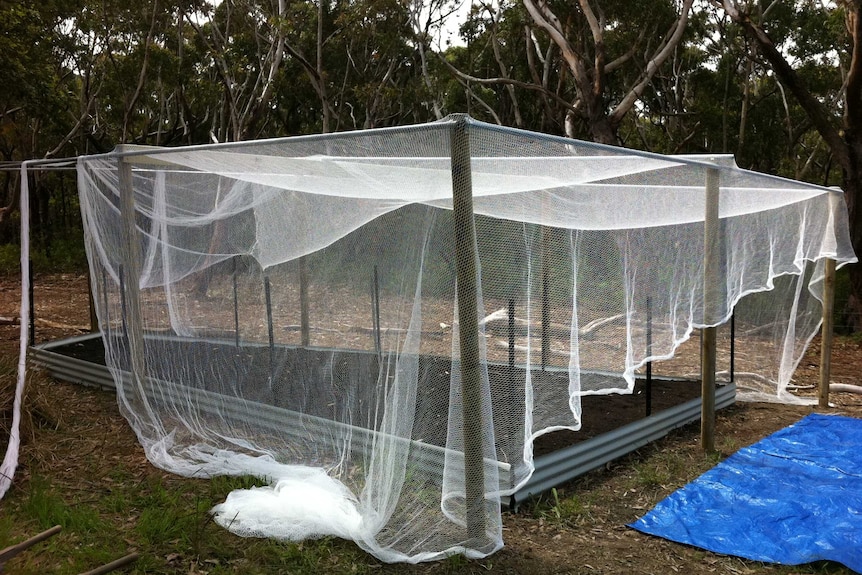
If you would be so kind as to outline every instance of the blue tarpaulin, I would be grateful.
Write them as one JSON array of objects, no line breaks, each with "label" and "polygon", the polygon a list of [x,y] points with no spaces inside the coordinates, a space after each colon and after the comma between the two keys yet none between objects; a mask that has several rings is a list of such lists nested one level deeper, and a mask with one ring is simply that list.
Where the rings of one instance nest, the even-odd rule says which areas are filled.
[{"label": "blue tarpaulin", "polygon": [[694,481],[658,503],[652,511],[628,526],[643,532],[716,552],[764,562],[795,565],[821,560],[833,560],[862,574],[862,420],[848,417],[812,414],[748,447],[740,450]]}]

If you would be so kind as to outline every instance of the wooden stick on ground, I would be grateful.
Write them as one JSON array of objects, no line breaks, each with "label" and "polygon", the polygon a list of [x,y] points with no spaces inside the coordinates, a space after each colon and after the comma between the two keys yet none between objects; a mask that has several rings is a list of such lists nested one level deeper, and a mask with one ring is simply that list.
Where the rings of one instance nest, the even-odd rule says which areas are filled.
[{"label": "wooden stick on ground", "polygon": [[131,553],[121,558],[90,571],[80,574],[83,575],[103,575],[136,561],[139,557],[139,553]]},{"label": "wooden stick on ground", "polygon": [[0,551],[0,571],[2,571],[2,567],[5,562],[33,546],[53,536],[61,531],[61,526],[57,525],[29,539],[6,548]]}]

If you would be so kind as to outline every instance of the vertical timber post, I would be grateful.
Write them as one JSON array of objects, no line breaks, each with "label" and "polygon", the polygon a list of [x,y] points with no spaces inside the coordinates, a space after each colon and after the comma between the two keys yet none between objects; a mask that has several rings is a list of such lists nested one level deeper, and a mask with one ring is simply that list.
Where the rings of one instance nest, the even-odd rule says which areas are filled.
[{"label": "vertical timber post", "polygon": [[122,314],[130,357],[130,368],[132,381],[137,387],[147,412],[156,420],[147,399],[144,383],[147,379],[140,299],[140,254],[141,248],[136,222],[136,212],[131,162],[124,156],[120,156],[118,160],[120,205],[122,225],[123,252],[122,257],[123,265],[120,272],[121,290],[121,302],[125,302]]},{"label": "vertical timber post", "polygon": [[[710,167],[706,172],[704,235],[703,322],[705,326],[718,322],[717,303],[717,286],[721,280],[720,273],[719,180],[719,170]],[[715,388],[717,327],[703,327],[701,334],[701,369],[702,391],[701,428],[701,443],[705,452],[715,451]]]},{"label": "vertical timber post", "polygon": [[476,242],[472,195],[470,144],[466,117],[460,117],[454,126],[451,138],[451,169],[453,192],[453,211],[455,238],[458,314],[463,416],[465,504],[468,537],[479,545],[485,537],[486,526],[485,521],[483,451],[484,436],[478,320]]},{"label": "vertical timber post", "polygon": [[820,376],[818,394],[818,406],[826,409],[829,405],[829,389],[831,374],[831,359],[834,323],[834,299],[836,264],[836,260],[828,258],[824,261],[823,304],[821,335],[821,347]]}]

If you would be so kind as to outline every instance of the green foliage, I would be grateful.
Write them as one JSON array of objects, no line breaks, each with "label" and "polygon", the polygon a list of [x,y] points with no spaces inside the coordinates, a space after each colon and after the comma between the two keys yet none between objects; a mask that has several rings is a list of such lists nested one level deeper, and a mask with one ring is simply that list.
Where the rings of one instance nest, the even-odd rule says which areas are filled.
[{"label": "green foliage", "polygon": [[[846,266],[837,270],[835,279],[834,324],[836,333],[847,334],[851,333],[851,321],[846,315],[848,301],[851,291],[851,285],[849,271]],[[860,333],[856,332],[855,337],[860,337]]]},{"label": "green foliage", "polygon": [[530,503],[532,515],[550,523],[571,528],[577,528],[590,522],[595,504],[590,496],[583,493],[579,490],[574,490],[570,493],[564,493],[556,488],[552,488],[549,492],[541,495],[534,501]]},{"label": "green foliage", "polygon": [[[579,97],[561,56],[521,3],[503,4],[499,12],[476,6],[460,27],[463,44],[438,50],[454,67],[478,78],[508,77],[550,93],[518,87],[513,91],[503,83],[471,83],[455,79],[432,50],[420,55],[419,46],[434,46],[424,35],[437,27],[411,17],[409,4],[388,0],[326,4],[321,14],[313,3],[288,3],[285,14],[278,14],[276,4],[234,0],[214,4],[184,0],[129,5],[119,1],[0,2],[0,50],[9,56],[0,76],[4,86],[4,110],[27,108],[13,116],[0,117],[12,130],[0,130],[1,149],[15,155],[41,156],[71,134],[65,154],[107,150],[122,139],[125,120],[127,142],[164,145],[319,132],[325,106],[331,115],[330,131],[433,120],[432,102],[442,103],[442,113],[467,111],[477,118],[561,134],[567,112]],[[639,103],[619,128],[621,139],[630,146],[667,151],[735,151],[748,158],[743,164],[778,168],[776,157],[800,152],[796,134],[787,133],[787,111],[793,131],[805,121],[794,101],[781,96],[772,77],[758,66],[747,71],[750,50],[741,32],[717,10],[705,8],[692,12],[684,40],[662,71],[646,86]],[[646,58],[677,17],[678,4],[667,0],[633,3],[620,0],[603,0],[595,6],[604,26],[601,46],[594,45],[588,19],[577,4],[554,2],[549,6],[566,26],[573,49],[591,66],[599,58],[615,64],[601,77],[602,101],[610,107],[623,98],[646,66]],[[835,58],[847,61],[851,52],[842,7],[788,1],[770,6],[763,23],[799,66],[799,72],[817,96],[832,100],[843,84]],[[737,146],[742,91],[746,78],[756,83],[746,133],[750,145]],[[270,79],[268,65],[281,37],[286,48],[280,65]],[[590,128],[582,117],[574,129],[588,139]],[[262,90],[271,79],[273,90],[265,96]],[[767,150],[768,163],[758,159]]]},{"label": "green foliage", "polygon": [[31,253],[35,273],[47,272],[74,273],[85,273],[87,269],[87,261],[82,238],[56,241],[49,250],[43,248]]},{"label": "green foliage", "polygon": [[29,487],[28,495],[23,505],[23,510],[36,524],[42,530],[58,525],[69,531],[81,534],[101,531],[107,528],[95,509],[89,505],[78,502],[67,502],[60,498],[50,484],[42,478],[36,477],[31,479]]},{"label": "green foliage", "polygon": [[[65,240],[55,241],[49,251],[43,248],[37,247],[31,249],[31,256],[34,274],[45,273],[86,273],[88,268],[86,255],[82,238]],[[20,246],[16,244],[0,245],[0,274],[16,276],[20,276]]]},{"label": "green foliage", "polygon": [[20,275],[20,246],[13,244],[6,244],[4,245],[0,245],[0,273],[7,275]]},{"label": "green foliage", "polygon": [[[596,43],[587,17],[578,3],[552,2],[548,5],[564,25],[572,50],[581,56],[597,101],[589,105],[560,51],[521,3],[503,3],[497,11],[478,4],[460,26],[462,45],[440,47],[428,36],[441,23],[421,22],[411,4],[392,0],[364,0],[346,3],[289,3],[281,14],[277,2],[174,0],[130,4],[121,0],[25,1],[0,0],[0,53],[6,55],[0,76],[0,160],[106,152],[122,141],[165,146],[357,129],[429,121],[438,113],[467,112],[478,119],[558,134],[564,133],[568,114],[572,133],[587,140],[595,136],[592,125],[629,94],[678,14],[678,2],[609,0],[591,3],[603,26],[601,43]],[[843,171],[797,100],[766,66],[741,29],[720,8],[701,6],[692,13],[681,44],[640,93],[637,103],[613,129],[619,142],[630,147],[670,153],[731,153],[742,167],[828,185],[840,184]],[[791,62],[803,86],[824,106],[835,128],[845,127],[844,79],[854,48],[845,23],[850,4],[793,2],[750,5],[751,19],[762,24]],[[82,271],[84,263],[73,180],[51,175],[33,178],[34,266],[39,270]],[[505,296],[520,289],[526,279],[511,271],[524,252],[502,249],[480,234],[480,248],[488,297]],[[429,290],[451,292],[451,261],[442,256],[428,260]],[[615,262],[592,262],[579,272],[606,283],[606,293],[619,293],[605,272]],[[0,207],[15,205],[18,184],[9,176],[0,183]],[[0,220],[0,242],[14,242],[18,232],[15,213]],[[14,245],[1,245],[0,273],[16,273]],[[566,294],[570,269],[552,269],[553,294]],[[498,239],[505,244],[518,243],[517,231],[503,224]],[[444,61],[476,79],[512,79],[517,85],[456,77]],[[270,68],[278,47],[284,47],[279,66]],[[381,261],[398,261],[387,257],[398,249],[388,245]],[[600,62],[613,65],[600,74],[594,67]],[[385,222],[372,233],[385,233]]]},{"label": "green foliage", "polygon": [[677,467],[677,462],[671,461],[667,461],[655,462],[649,461],[644,464],[639,464],[635,465],[635,481],[638,486],[642,488],[659,488],[665,486],[674,477],[674,473],[680,471]]}]

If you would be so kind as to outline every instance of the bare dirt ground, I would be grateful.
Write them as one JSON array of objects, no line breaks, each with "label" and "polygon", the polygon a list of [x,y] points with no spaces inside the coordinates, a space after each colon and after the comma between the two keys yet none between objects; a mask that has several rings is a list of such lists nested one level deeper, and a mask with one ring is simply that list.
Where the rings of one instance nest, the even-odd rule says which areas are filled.
[{"label": "bare dirt ground", "polygon": [[[504,518],[505,549],[482,562],[440,562],[416,567],[377,565],[373,567],[387,573],[423,572],[559,574],[568,573],[776,573],[849,572],[836,565],[819,565],[794,568],[772,566],[718,555],[641,534],[625,527],[674,490],[695,478],[715,462],[700,450],[698,426],[692,425],[672,433],[669,437],[558,489],[559,501],[548,497]],[[31,470],[38,468],[41,474],[57,478],[71,496],[91,489],[97,473],[108,477],[110,468],[121,465],[140,477],[164,476],[166,481],[174,480],[150,465],[118,410],[112,393],[61,383],[45,378],[34,378],[27,395],[21,464],[13,488],[26,491]],[[79,334],[89,329],[87,277],[74,275],[38,276],[35,281],[36,342]],[[740,403],[717,414],[717,446],[724,456],[796,421],[817,408],[768,404]],[[5,366],[14,366],[18,347],[18,326],[5,321],[18,316],[20,294],[17,276],[0,276],[0,358]],[[837,338],[832,362],[833,382],[862,385],[862,338]],[[0,448],[5,446],[14,373],[0,370]],[[797,371],[794,382],[801,385],[814,385],[818,378],[820,341],[816,339]],[[829,411],[862,418],[862,396],[833,392]],[[132,523],[117,536],[134,546],[135,537]],[[191,572],[187,566],[176,572]]]}]

